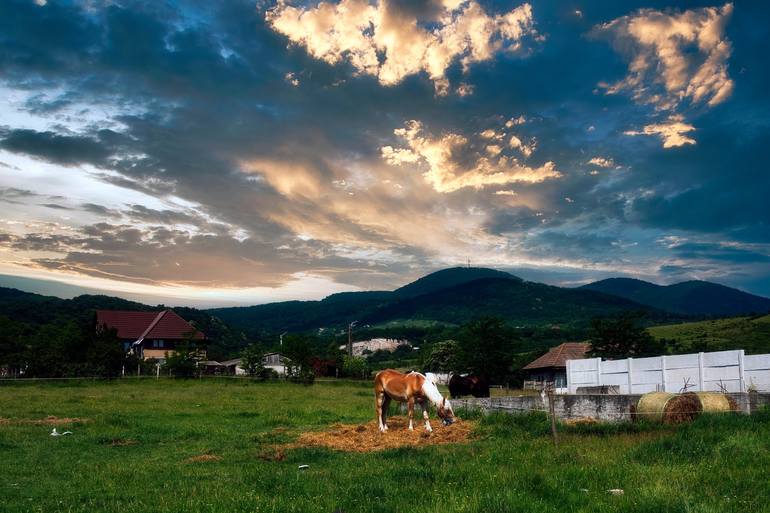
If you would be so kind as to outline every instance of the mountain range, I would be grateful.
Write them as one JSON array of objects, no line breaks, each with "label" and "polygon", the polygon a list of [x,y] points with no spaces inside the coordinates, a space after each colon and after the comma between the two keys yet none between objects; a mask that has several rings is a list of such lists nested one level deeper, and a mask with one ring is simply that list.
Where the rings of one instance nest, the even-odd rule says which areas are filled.
[{"label": "mountain range", "polygon": [[705,281],[687,281],[666,286],[658,285],[640,280],[628,278],[611,278],[585,285],[580,288],[622,297],[640,304],[682,315],[720,317],[770,312],[770,299],[750,294],[736,289]]},{"label": "mountain range", "polygon": [[[661,286],[638,280],[623,278],[604,280],[577,288],[564,288],[526,281],[508,273],[492,269],[459,267],[437,271],[393,291],[346,292],[331,295],[320,301],[286,301],[253,306],[208,309],[176,308],[184,318],[195,321],[204,332],[228,340],[222,344],[228,347],[240,345],[244,332],[250,340],[266,334],[308,331],[324,328],[341,330],[354,320],[361,326],[388,327],[410,324],[457,326],[483,315],[495,315],[516,326],[540,326],[559,325],[584,328],[593,317],[611,315],[626,311],[642,311],[651,325],[703,317],[729,316],[770,311],[770,299],[753,295],[714,283],[693,281],[667,286]],[[82,295],[68,300],[0,287],[0,314],[20,322],[40,324],[59,317],[83,319],[96,309],[149,309],[153,307],[127,300],[102,295]]]}]

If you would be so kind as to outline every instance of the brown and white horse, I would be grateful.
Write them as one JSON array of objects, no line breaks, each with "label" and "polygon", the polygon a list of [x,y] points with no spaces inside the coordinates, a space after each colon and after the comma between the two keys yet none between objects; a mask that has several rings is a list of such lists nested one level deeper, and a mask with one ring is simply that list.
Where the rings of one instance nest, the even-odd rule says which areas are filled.
[{"label": "brown and white horse", "polygon": [[415,372],[404,374],[392,369],[387,369],[377,373],[374,380],[375,396],[375,409],[380,431],[383,432],[387,431],[386,417],[390,401],[406,402],[408,406],[409,430],[413,430],[414,404],[419,404],[423,412],[426,431],[432,432],[428,413],[429,403],[436,407],[440,419],[449,425],[454,419],[454,414],[450,402],[443,397],[436,386],[436,377],[431,373],[422,374]]}]

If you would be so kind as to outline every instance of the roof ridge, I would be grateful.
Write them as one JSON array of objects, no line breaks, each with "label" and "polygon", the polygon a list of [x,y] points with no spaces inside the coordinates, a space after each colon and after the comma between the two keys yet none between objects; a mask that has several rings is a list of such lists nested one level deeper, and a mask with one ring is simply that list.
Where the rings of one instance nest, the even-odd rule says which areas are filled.
[{"label": "roof ridge", "polygon": [[149,325],[145,330],[140,336],[135,343],[142,342],[147,334],[155,327],[160,320],[164,317],[168,310],[162,310]]}]

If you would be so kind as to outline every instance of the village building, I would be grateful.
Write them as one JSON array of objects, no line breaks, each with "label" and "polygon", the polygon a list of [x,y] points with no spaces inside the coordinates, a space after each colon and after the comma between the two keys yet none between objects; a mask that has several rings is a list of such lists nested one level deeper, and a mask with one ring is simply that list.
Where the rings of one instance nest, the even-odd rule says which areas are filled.
[{"label": "village building", "polygon": [[[135,311],[97,310],[96,330],[115,329],[125,351],[132,351],[144,360],[152,359],[162,361],[178,347],[185,343],[193,343],[205,340],[205,335],[177,314],[173,310],[167,309],[160,311]],[[201,358],[205,360],[206,354],[205,349],[199,347],[197,351]]]},{"label": "village building", "polygon": [[[208,374],[219,375],[244,376],[248,373],[241,365],[241,357],[220,362],[214,361],[207,361],[202,363],[205,367],[204,372]],[[271,352],[263,354],[262,363],[265,368],[274,370],[278,376],[282,377],[286,375],[286,368],[290,361],[287,357],[278,352]]]},{"label": "village building", "polygon": [[552,348],[546,353],[523,367],[527,376],[524,382],[524,389],[531,389],[540,390],[550,386],[556,389],[563,389],[567,387],[566,360],[584,359],[591,347],[589,343],[573,342],[568,342]]},{"label": "village building", "polygon": [[[360,357],[379,350],[382,351],[394,352],[400,345],[411,345],[407,340],[405,340],[382,338],[373,338],[373,339],[362,341],[355,341],[352,345],[352,353],[354,357]],[[347,349],[347,345],[341,345],[339,348],[344,351]]]}]

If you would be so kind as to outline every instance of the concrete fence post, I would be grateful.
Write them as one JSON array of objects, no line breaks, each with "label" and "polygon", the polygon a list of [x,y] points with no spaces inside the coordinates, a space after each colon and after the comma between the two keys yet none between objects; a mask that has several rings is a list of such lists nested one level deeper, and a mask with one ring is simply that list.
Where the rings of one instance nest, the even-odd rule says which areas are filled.
[{"label": "concrete fence post", "polygon": [[601,367],[602,369],[602,361],[601,357],[597,357],[596,359],[597,371],[597,385],[599,386],[603,385],[602,374]]},{"label": "concrete fence post", "polygon": [[744,359],[745,355],[745,351],[741,349],[739,352],[739,392],[745,392],[747,389],[745,385],[745,364]]},{"label": "concrete fence post", "polygon": [[698,356],[698,369],[699,391],[705,391],[704,384],[704,372],[703,357],[704,353],[699,351]]}]

